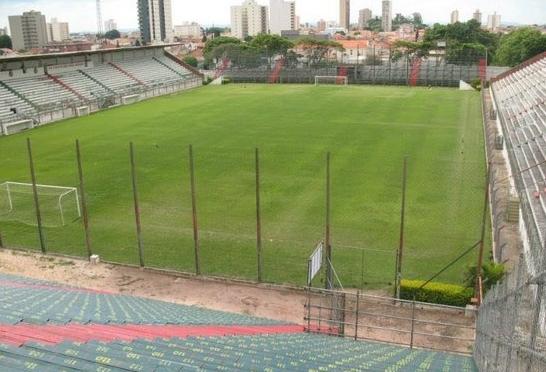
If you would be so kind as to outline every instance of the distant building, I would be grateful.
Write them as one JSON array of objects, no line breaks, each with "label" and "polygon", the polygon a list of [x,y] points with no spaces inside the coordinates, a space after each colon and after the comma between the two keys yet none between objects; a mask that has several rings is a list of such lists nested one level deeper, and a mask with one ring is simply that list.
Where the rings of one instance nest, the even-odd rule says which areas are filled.
[{"label": "distant building", "polygon": [[106,20],[104,23],[105,32],[113,31],[114,30],[118,30],[117,24],[114,19],[109,19],[110,20]]},{"label": "distant building", "polygon": [[202,36],[202,30],[201,26],[197,23],[193,22],[191,23],[187,22],[181,25],[175,25],[174,28],[174,36],[181,38],[198,38]]},{"label": "distant building", "polygon": [[50,43],[44,47],[44,51],[48,53],[63,53],[68,52],[87,51],[92,50],[93,43],[86,41],[68,41],[64,42],[56,42]]},{"label": "distant building", "polygon": [[0,28],[0,36],[7,35],[8,35],[8,31],[7,27],[3,27],[5,28]]},{"label": "distant building", "polygon": [[138,7],[139,25],[141,36],[141,42],[145,44],[151,44],[165,42],[171,42],[173,38],[172,28],[172,13],[171,0],[138,0]]},{"label": "distant building", "polygon": [[48,36],[46,18],[38,11],[28,11],[19,16],[8,16],[10,28],[13,47],[14,50],[40,48],[45,46],[48,42]]},{"label": "distant building", "polygon": [[392,2],[389,0],[383,0],[382,3],[382,28],[384,32],[391,32],[392,30]]},{"label": "distant building", "polygon": [[372,13],[371,9],[367,8],[366,8],[359,11],[359,20],[358,24],[360,29],[362,29],[368,27],[369,23],[369,22],[372,18]]},{"label": "distant building", "polygon": [[451,12],[450,23],[453,24],[459,22],[459,12],[458,10],[454,10]]},{"label": "distant building", "polygon": [[269,29],[271,34],[281,35],[282,31],[291,31],[296,30],[296,10],[295,1],[275,0],[270,0],[270,12]]},{"label": "distant building", "polygon": [[317,26],[317,31],[319,32],[323,32],[325,31],[327,26],[327,22],[323,19],[322,19],[318,21]]},{"label": "distant building", "polygon": [[244,39],[248,36],[255,36],[261,33],[267,33],[268,29],[268,7],[260,5],[254,0],[245,0],[241,6],[231,6],[231,35],[240,39]]},{"label": "distant building", "polygon": [[477,22],[481,24],[482,22],[482,14],[479,9],[475,9],[477,10],[473,13],[473,19],[477,21]]},{"label": "distant building", "polygon": [[339,27],[348,30],[350,29],[350,0],[339,0],[340,6]]},{"label": "distant building", "polygon": [[495,12],[493,15],[489,15],[488,17],[487,28],[490,31],[496,32],[500,26],[501,24],[501,15],[500,15]]},{"label": "distant building", "polygon": [[48,42],[60,42],[65,41],[70,39],[69,30],[69,24],[66,22],[58,22],[57,18],[52,18],[50,23],[47,24],[48,38]]}]

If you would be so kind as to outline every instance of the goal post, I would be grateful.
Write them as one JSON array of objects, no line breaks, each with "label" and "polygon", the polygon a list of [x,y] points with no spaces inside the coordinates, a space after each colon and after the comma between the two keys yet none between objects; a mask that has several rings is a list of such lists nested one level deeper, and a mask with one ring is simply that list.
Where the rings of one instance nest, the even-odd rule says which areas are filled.
[{"label": "goal post", "polygon": [[86,116],[90,115],[90,107],[88,106],[83,106],[79,107],[76,107],[76,116],[79,117]]},{"label": "goal post", "polygon": [[[50,226],[65,226],[68,218],[76,219],[81,217],[81,209],[78,189],[74,187],[70,187],[38,184],[36,187],[45,225]],[[0,185],[0,217],[4,216],[8,219],[17,220],[24,223],[34,224],[33,219],[34,214],[33,187],[32,183],[10,182],[5,182]]]},{"label": "goal post", "polygon": [[347,86],[349,83],[348,76],[315,76],[315,86],[324,85],[342,85]]}]

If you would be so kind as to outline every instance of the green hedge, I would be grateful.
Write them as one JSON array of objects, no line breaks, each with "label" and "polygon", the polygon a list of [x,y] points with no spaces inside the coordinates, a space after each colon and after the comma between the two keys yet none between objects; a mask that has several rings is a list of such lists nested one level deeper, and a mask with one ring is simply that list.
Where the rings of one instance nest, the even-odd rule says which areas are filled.
[{"label": "green hedge", "polygon": [[402,299],[413,300],[415,295],[416,301],[449,305],[463,307],[470,303],[473,296],[473,290],[462,286],[436,282],[431,282],[422,289],[418,288],[425,282],[418,280],[402,280],[401,283],[400,296]]}]

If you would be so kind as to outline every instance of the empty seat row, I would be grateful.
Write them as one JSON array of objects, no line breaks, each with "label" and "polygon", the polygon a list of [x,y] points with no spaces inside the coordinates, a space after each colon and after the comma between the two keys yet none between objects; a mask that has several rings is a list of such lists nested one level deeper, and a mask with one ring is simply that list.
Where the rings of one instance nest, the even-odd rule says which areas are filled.
[{"label": "empty seat row", "polygon": [[539,238],[546,242],[546,87],[546,58],[542,59],[506,75],[493,83],[492,87],[503,127],[504,133],[511,147],[511,151],[517,168],[512,170],[524,182],[525,190],[518,190],[521,196],[526,198],[532,210],[533,222],[538,228]]}]

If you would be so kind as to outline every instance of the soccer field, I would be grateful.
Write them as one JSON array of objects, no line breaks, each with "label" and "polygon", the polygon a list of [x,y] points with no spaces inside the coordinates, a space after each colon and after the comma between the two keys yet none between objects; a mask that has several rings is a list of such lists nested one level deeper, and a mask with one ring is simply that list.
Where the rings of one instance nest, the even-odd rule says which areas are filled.
[{"label": "soccer field", "polygon": [[[344,286],[384,287],[393,281],[395,254],[399,239],[403,157],[408,156],[407,206],[403,278],[426,279],[480,239],[485,164],[479,93],[445,89],[365,86],[253,85],[226,85],[198,89],[47,126],[21,134],[0,138],[0,181],[30,182],[26,138],[32,139],[38,184],[76,187],[78,183],[74,141],[80,139],[88,199],[93,250],[105,260],[138,264],[129,159],[129,142],[134,141],[142,216],[145,265],[193,272],[194,264],[188,144],[194,145],[198,214],[201,242],[201,266],[203,274],[256,279],[256,228],[254,148],[259,147],[261,160],[264,275],[265,281],[304,284],[308,257],[324,234],[325,206],[325,161],[328,150],[332,155],[332,239],[334,264]],[[0,194],[0,229],[6,245],[39,249],[31,196],[23,194],[13,212],[8,212],[5,193]],[[84,236],[81,221],[71,219],[65,227],[55,223],[55,205],[44,200],[48,251],[85,256]],[[456,283],[461,282],[463,269],[476,258],[472,253],[437,279]]]}]

